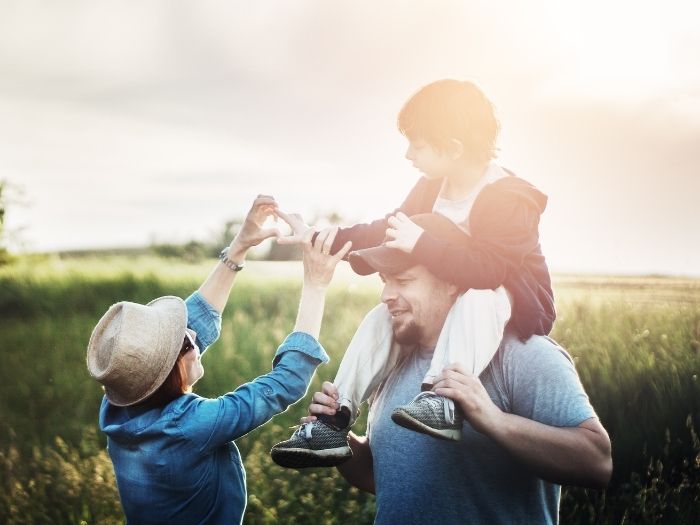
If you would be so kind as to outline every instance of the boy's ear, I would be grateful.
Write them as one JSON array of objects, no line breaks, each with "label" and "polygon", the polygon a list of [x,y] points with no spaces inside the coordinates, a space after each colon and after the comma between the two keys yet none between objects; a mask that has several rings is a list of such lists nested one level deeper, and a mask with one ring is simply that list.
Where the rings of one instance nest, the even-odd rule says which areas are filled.
[{"label": "boy's ear", "polygon": [[450,139],[450,145],[448,149],[448,154],[452,160],[457,160],[463,155],[464,149],[462,142],[458,140],[453,138],[454,139]]}]

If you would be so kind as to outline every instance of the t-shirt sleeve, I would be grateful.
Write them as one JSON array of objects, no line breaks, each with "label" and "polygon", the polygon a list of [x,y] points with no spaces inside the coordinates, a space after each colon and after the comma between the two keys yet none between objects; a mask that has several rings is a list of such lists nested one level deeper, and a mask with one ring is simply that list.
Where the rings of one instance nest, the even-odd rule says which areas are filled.
[{"label": "t-shirt sleeve", "polygon": [[587,419],[597,416],[582,385],[571,358],[565,350],[547,337],[531,337],[526,344],[514,343],[506,347],[504,355],[504,378],[510,402],[510,412],[547,425],[559,427],[575,427]]}]

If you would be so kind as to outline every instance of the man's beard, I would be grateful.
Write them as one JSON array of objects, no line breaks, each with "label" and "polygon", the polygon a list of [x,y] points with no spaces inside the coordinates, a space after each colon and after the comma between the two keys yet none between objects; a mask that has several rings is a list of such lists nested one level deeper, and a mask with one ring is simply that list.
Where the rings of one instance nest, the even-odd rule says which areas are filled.
[{"label": "man's beard", "polygon": [[395,327],[393,331],[395,340],[400,344],[406,345],[413,344],[419,344],[422,334],[420,327],[412,320],[398,329]]}]

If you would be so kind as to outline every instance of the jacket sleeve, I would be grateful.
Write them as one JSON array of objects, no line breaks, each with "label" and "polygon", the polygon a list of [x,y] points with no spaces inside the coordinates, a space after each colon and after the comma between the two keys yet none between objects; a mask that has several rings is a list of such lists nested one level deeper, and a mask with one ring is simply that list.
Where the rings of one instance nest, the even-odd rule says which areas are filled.
[{"label": "jacket sleeve", "polygon": [[477,212],[476,206],[470,218],[471,236],[465,236],[465,241],[460,244],[450,244],[424,232],[420,237],[414,249],[415,258],[440,278],[456,284],[463,289],[494,289],[503,284],[510,269],[522,267],[526,257],[535,250],[539,242],[538,232],[540,211],[526,200],[510,195],[492,195],[489,202]]},{"label": "jacket sleeve", "polygon": [[221,313],[208,303],[198,291],[194,291],[185,301],[187,309],[187,326],[196,332],[196,342],[201,354],[218,339],[221,329]]},{"label": "jacket sleeve", "polygon": [[216,448],[243,435],[260,426],[277,414],[282,412],[305,395],[313,375],[319,364],[328,362],[328,356],[316,339],[306,333],[294,332],[288,336],[279,348],[273,361],[272,371],[238,387],[235,391],[226,394],[216,399],[200,399],[189,409],[183,431],[192,438],[202,452]]},{"label": "jacket sleeve", "polygon": [[436,192],[434,187],[437,187],[435,181],[430,181],[423,177],[413,187],[400,207],[387,214],[383,218],[375,220],[369,223],[360,223],[347,228],[340,228],[331,249],[331,253],[337,253],[348,240],[353,242],[352,251],[377,246],[383,242],[388,225],[387,221],[390,216],[394,215],[400,211],[409,216],[429,210],[423,209],[427,206],[431,207],[435,197]]}]

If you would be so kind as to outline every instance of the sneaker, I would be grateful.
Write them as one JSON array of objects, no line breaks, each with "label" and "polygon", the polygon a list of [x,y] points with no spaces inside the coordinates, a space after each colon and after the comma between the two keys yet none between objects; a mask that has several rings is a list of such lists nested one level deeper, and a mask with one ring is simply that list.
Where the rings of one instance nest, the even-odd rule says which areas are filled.
[{"label": "sneaker", "polygon": [[313,467],[327,467],[339,465],[352,457],[352,452],[348,444],[347,438],[348,430],[336,430],[318,420],[299,426],[290,439],[281,442],[273,446],[270,452],[273,461],[282,467],[299,469]]},{"label": "sneaker", "polygon": [[448,440],[459,441],[461,437],[461,431],[463,420],[463,415],[460,409],[455,406],[452,400],[428,391],[422,392],[409,403],[395,409],[391,416],[392,420],[400,426],[438,438]]}]

